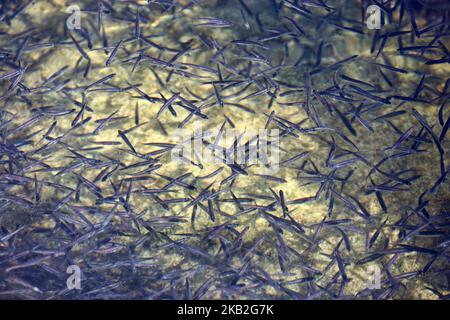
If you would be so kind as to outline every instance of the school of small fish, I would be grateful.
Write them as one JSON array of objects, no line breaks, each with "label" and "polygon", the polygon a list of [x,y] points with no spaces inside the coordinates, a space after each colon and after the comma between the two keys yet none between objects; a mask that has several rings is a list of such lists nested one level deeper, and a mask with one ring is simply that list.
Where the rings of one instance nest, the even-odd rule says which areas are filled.
[{"label": "school of small fish", "polygon": [[[447,0],[351,0],[14,0],[0,2],[0,299],[450,299],[450,6]],[[172,157],[177,129],[193,130],[198,125],[211,134],[198,137],[205,148],[224,147],[227,154],[240,150],[248,156],[250,141],[243,135],[227,145],[221,137],[224,130],[279,130],[279,168],[275,173],[261,174],[261,164],[206,162],[194,155],[177,162]],[[368,28],[366,8],[378,7],[381,28]],[[78,287],[69,286],[70,266],[77,266],[81,272]]]}]

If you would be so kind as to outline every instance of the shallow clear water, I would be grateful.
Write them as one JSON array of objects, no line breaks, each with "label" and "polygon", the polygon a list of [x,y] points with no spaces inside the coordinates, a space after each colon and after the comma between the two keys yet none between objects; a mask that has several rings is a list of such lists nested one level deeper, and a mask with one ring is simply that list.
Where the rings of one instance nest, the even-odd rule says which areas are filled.
[{"label": "shallow clear water", "polygon": [[[449,137],[442,134],[448,117],[448,19],[444,10],[412,8],[420,37],[415,35],[410,12],[404,7],[401,23],[401,1],[393,2],[392,15],[379,30],[370,30],[362,20],[360,1],[311,2],[250,0],[242,1],[89,1],[34,1],[22,10],[13,3],[4,5],[0,28],[2,96],[1,100],[0,253],[0,297],[19,299],[43,298],[64,299],[173,299],[190,298],[213,299],[323,299],[350,298],[437,299],[436,291],[447,294],[449,205],[448,180],[435,184],[448,168]],[[196,127],[214,133],[205,139],[205,145],[213,142],[222,125],[240,133],[279,129],[279,169],[269,177],[260,175],[263,165],[234,167],[193,157],[187,162],[175,162],[170,148],[178,142],[176,133],[181,125],[188,140]],[[79,290],[67,288],[67,266],[78,265],[82,275]],[[67,30],[69,4],[79,6],[81,29]],[[369,291],[373,270],[379,270],[379,287]],[[231,149],[233,141],[218,140]],[[246,136],[238,144],[245,147]]]}]

